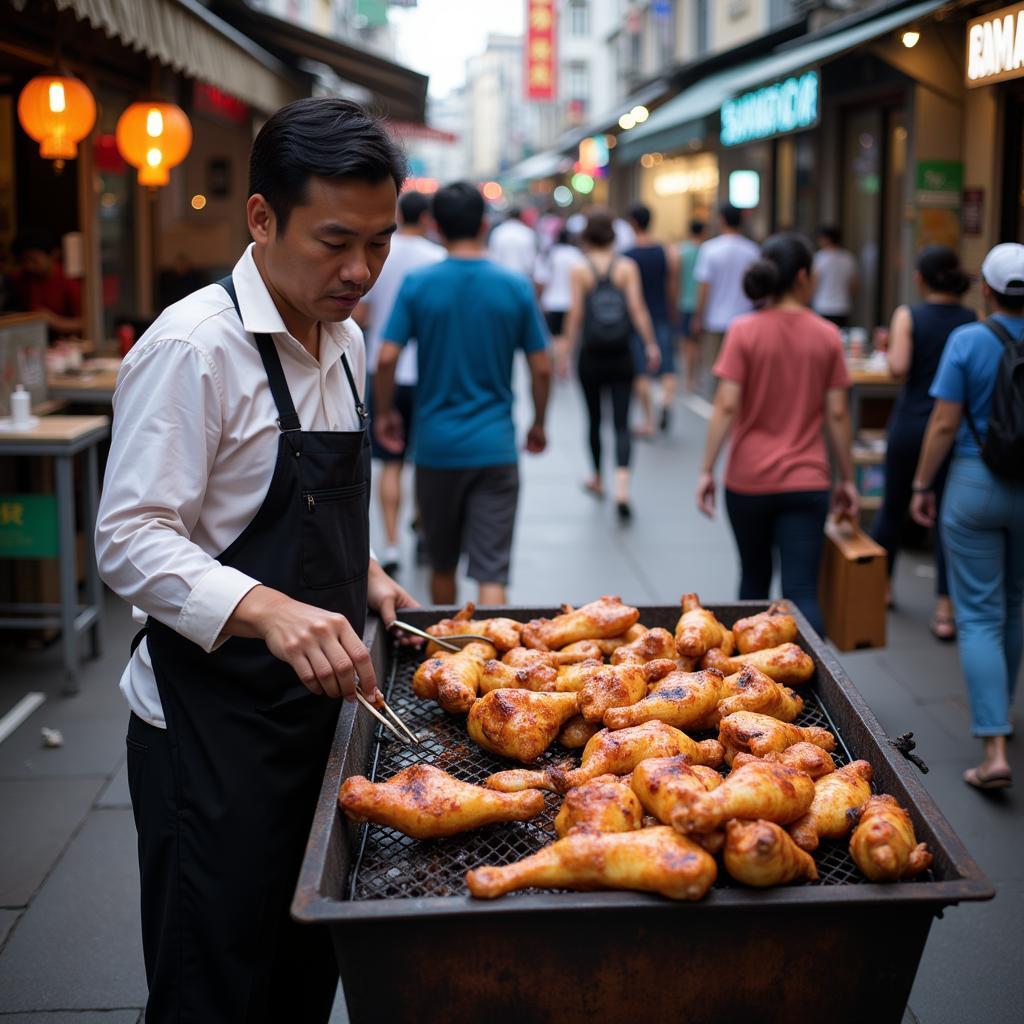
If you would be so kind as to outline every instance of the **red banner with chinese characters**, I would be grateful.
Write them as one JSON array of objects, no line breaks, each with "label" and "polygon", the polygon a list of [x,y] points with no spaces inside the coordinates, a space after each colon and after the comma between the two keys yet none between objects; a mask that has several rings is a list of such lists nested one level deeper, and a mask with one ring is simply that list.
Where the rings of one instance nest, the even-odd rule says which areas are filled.
[{"label": "red banner with chinese characters", "polygon": [[556,42],[555,25],[556,13],[554,0],[527,0],[526,67],[526,97],[531,100],[550,101],[556,99]]}]

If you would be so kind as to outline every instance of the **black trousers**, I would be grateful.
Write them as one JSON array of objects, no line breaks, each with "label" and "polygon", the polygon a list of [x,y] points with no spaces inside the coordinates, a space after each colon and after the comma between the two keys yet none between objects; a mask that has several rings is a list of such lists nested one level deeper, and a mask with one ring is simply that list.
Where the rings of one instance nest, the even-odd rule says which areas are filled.
[{"label": "black trousers", "polygon": [[[912,497],[912,484],[927,424],[927,419],[896,417],[889,424],[885,464],[885,485],[883,501],[872,526],[872,536],[887,552],[888,571],[891,577],[901,541],[905,521]],[[935,522],[935,534],[936,592],[938,596],[949,596],[945,559],[938,520]],[[933,483],[937,503],[940,508],[949,465],[948,457],[940,468]]]},{"label": "black trousers", "polygon": [[631,457],[631,441],[629,423],[629,416],[632,397],[633,373],[615,373],[602,372],[589,368],[581,361],[580,378],[588,415],[589,431],[589,444],[596,475],[601,475],[602,451],[601,431],[602,419],[602,397],[605,392],[610,393],[614,430],[616,467],[628,468]]},{"label": "black trousers", "polygon": [[[224,843],[213,836],[208,858],[199,844],[183,842],[178,818],[185,810],[178,794],[183,779],[175,769],[176,748],[167,731],[153,726],[131,713],[127,737],[127,771],[138,838],[141,883],[143,945],[150,993],[146,1017],[149,1024],[283,1024],[324,1024],[329,1019],[337,988],[338,974],[329,933],[323,926],[299,925],[288,918],[288,908],[297,873],[291,865],[266,865],[267,851],[254,847],[234,859],[229,879],[209,867],[225,861]],[[189,980],[199,977],[194,960],[205,955],[190,938],[196,904],[202,906],[211,933],[237,937],[238,923],[257,914],[260,919],[279,918],[272,949],[254,949],[251,957],[261,965],[245,976],[227,975],[211,998],[208,989]],[[190,796],[212,806],[225,797],[211,787],[209,792]],[[213,934],[205,938],[216,944]]]},{"label": "black trousers", "polygon": [[825,522],[829,506],[828,490],[749,495],[727,490],[725,494],[727,511],[735,537],[741,564],[740,600],[769,599],[775,556],[777,551],[781,567],[782,596],[793,602],[821,635],[825,630],[818,599],[818,578]]}]

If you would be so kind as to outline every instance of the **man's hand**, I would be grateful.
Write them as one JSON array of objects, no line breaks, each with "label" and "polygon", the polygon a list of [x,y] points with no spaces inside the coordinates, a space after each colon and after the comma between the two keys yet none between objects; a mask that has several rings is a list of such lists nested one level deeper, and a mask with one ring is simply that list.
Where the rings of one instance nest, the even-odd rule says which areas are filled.
[{"label": "man's hand", "polygon": [[850,481],[838,483],[833,491],[831,502],[831,513],[840,518],[854,519],[858,513],[860,501],[855,485]]},{"label": "man's hand", "polygon": [[690,337],[697,340],[702,332],[703,325],[702,322],[702,315],[698,312],[694,312],[691,317],[690,324]]},{"label": "man's hand", "polygon": [[227,631],[233,635],[262,638],[273,655],[291,666],[303,684],[311,693],[336,698],[354,699],[357,682],[365,696],[372,701],[377,701],[377,682],[368,651],[346,617],[292,599],[268,587],[258,586],[251,590],[237,605],[227,625]]},{"label": "man's hand", "polygon": [[655,344],[646,346],[647,371],[651,374],[655,374],[661,366],[661,353],[658,346]]},{"label": "man's hand", "polygon": [[913,494],[910,510],[912,518],[920,525],[930,528],[934,526],[937,518],[937,503],[934,491],[928,490]]},{"label": "man's hand", "polygon": [[525,448],[528,453],[535,454],[540,454],[546,449],[546,435],[543,425],[534,423],[528,431],[525,444]]},{"label": "man's hand", "polygon": [[[419,607],[419,603],[391,578],[384,571],[376,560],[371,559],[369,565],[367,601],[369,607],[379,615],[386,629],[393,623],[402,609]],[[414,637],[409,638],[403,637],[400,642],[415,646],[423,642]]]},{"label": "man's hand", "polygon": [[375,415],[373,427],[375,438],[384,449],[395,454],[401,454],[404,448],[404,431],[401,416],[397,411],[393,410],[382,415]]},{"label": "man's hand", "polygon": [[713,474],[709,472],[703,472],[699,478],[696,493],[696,501],[699,511],[708,518],[713,518],[715,514],[716,502],[716,485]]}]

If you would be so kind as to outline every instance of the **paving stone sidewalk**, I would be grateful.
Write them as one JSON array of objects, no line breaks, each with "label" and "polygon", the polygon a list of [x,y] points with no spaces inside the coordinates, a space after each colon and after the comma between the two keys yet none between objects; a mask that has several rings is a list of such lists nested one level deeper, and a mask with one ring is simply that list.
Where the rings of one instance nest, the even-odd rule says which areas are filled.
[{"label": "paving stone sidewalk", "polygon": [[[104,656],[86,667],[80,696],[62,698],[59,649],[25,653],[0,646],[0,716],[31,690],[46,693],[47,701],[0,746],[0,813],[5,824],[0,850],[0,1024],[134,1024],[141,1019],[145,988],[137,914],[138,890],[134,832],[124,767],[124,735],[128,712],[116,685],[133,628],[126,607],[109,598]],[[924,1024],[1009,1023],[1019,1021],[1024,998],[1024,974],[1019,967],[1024,915],[1024,817],[1017,791],[986,797],[964,786],[959,773],[977,758],[979,745],[969,737],[967,709],[955,647],[939,645],[926,631],[932,581],[928,558],[908,554],[900,563],[888,645],[884,650],[842,655],[843,663],[890,736],[912,729],[931,771],[922,782],[999,891],[994,902],[950,908],[933,926],[904,1020]],[[683,590],[696,590],[708,603],[734,597],[737,573],[730,533],[721,518],[711,523],[698,517],[691,498],[706,423],[679,401],[670,435],[636,444],[635,519],[629,527],[618,526],[611,501],[596,501],[580,487],[587,470],[582,402],[574,388],[562,385],[553,402],[548,453],[521,459],[523,488],[510,599],[521,604],[576,602],[614,591],[633,603],[675,603]],[[414,567],[412,535],[404,527],[402,580],[422,599],[426,594],[426,574]],[[60,728],[66,740],[60,749],[42,749],[40,727]],[[340,998],[333,1021],[347,1020]]]}]

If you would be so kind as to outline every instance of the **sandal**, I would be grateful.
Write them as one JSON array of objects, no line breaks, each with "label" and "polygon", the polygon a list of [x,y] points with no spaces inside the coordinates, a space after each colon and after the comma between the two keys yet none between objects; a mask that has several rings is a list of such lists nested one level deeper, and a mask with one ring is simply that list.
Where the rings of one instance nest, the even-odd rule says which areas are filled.
[{"label": "sandal", "polygon": [[930,630],[933,636],[938,640],[945,643],[954,642],[957,637],[957,633],[955,619],[950,616],[935,614],[932,618],[930,624]]},{"label": "sandal", "polygon": [[989,790],[1009,788],[1012,786],[1012,775],[1009,770],[992,772],[987,774],[982,772],[981,767],[973,767],[964,772],[963,777],[965,783],[979,790]]},{"label": "sandal", "polygon": [[587,480],[582,485],[584,490],[588,493],[598,498],[604,498],[604,492],[603,485],[593,480]]}]

